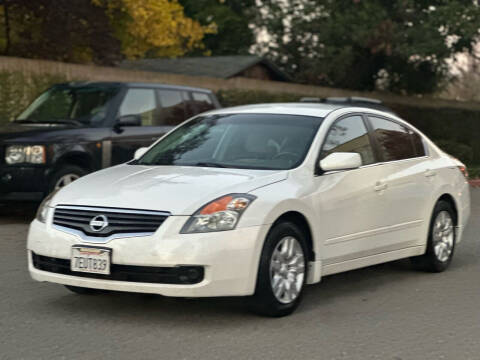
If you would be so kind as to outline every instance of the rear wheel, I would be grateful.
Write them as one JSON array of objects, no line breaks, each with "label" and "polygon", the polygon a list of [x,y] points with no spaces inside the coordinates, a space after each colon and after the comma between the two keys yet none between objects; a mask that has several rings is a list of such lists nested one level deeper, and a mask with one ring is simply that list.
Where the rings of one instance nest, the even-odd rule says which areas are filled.
[{"label": "rear wheel", "polygon": [[294,224],[289,222],[285,222],[277,225],[270,231],[265,242],[260,261],[257,279],[257,283],[255,293],[251,299],[251,307],[254,312],[262,315],[276,317],[285,316],[291,314],[299,304],[302,298],[306,278],[307,252],[305,237],[304,233]]},{"label": "rear wheel", "polygon": [[65,285],[66,288],[71,291],[77,294],[82,295],[96,295],[101,293],[105,291],[97,289],[80,287],[75,286]]},{"label": "rear wheel", "polygon": [[450,203],[443,201],[439,201],[434,208],[433,215],[431,220],[426,252],[424,255],[412,258],[412,262],[420,269],[433,272],[441,272],[447,269],[451,262],[453,257],[455,247],[456,235],[455,229],[456,215]]}]

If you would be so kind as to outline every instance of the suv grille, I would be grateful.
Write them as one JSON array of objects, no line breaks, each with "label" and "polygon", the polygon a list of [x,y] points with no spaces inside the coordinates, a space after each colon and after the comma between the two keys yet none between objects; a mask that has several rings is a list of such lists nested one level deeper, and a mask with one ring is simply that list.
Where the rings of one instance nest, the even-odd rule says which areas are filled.
[{"label": "suv grille", "polygon": [[87,236],[96,237],[109,237],[116,234],[140,234],[144,235],[153,234],[165,220],[169,214],[164,212],[142,210],[122,209],[60,205],[55,208],[53,224],[64,229],[70,229],[74,232],[81,232]]}]

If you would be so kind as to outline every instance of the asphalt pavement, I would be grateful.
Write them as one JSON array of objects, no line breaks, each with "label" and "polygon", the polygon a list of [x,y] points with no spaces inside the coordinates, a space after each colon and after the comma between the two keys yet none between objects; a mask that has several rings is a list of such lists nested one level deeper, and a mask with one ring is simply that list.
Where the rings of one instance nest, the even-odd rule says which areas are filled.
[{"label": "asphalt pavement", "polygon": [[177,299],[151,295],[120,293],[107,293],[97,296],[82,296],[71,293],[59,285],[35,282],[28,276],[25,245],[29,222],[34,217],[35,205],[20,207],[0,206],[0,359],[278,359],[420,359],[480,359],[480,222],[480,188],[472,191],[472,216],[463,241],[457,248],[453,263],[448,271],[440,274],[432,274],[415,271],[406,259],[323,278],[321,283],[307,288],[303,304],[292,316],[277,319],[261,318],[246,311],[243,298]]}]

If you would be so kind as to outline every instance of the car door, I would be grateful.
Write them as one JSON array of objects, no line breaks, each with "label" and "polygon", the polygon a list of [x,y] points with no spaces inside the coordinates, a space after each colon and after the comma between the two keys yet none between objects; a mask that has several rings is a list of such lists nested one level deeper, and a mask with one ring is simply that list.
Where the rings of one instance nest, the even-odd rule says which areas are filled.
[{"label": "car door", "polygon": [[364,118],[360,113],[340,118],[332,124],[324,140],[320,154],[320,160],[334,152],[355,152],[360,154],[362,159],[362,166],[356,169],[323,173],[315,179],[317,188],[313,200],[317,208],[319,219],[322,229],[323,244],[322,259],[324,265],[331,265],[374,254],[383,251],[388,251],[389,245],[384,236],[384,229],[389,225],[385,215],[389,210],[389,204],[385,199],[386,190],[384,183],[385,174],[384,169],[377,160],[371,138]]},{"label": "car door", "polygon": [[408,247],[425,241],[425,239],[419,239],[421,226],[430,219],[424,219],[426,207],[430,202],[432,188],[429,181],[430,174],[427,168],[427,158],[424,144],[420,135],[405,125],[393,119],[370,115],[368,117],[374,138],[378,148],[379,154],[387,175],[385,179],[388,186],[386,193],[386,199],[391,205],[389,210],[384,216],[388,221],[395,242],[401,247]]},{"label": "car door", "polygon": [[113,165],[125,162],[132,159],[135,151],[141,147],[149,146],[172,127],[165,126],[162,110],[155,88],[128,88],[119,108],[117,118],[119,118],[130,115],[138,115],[141,120],[141,126],[116,126],[112,131],[111,148],[111,164]]}]

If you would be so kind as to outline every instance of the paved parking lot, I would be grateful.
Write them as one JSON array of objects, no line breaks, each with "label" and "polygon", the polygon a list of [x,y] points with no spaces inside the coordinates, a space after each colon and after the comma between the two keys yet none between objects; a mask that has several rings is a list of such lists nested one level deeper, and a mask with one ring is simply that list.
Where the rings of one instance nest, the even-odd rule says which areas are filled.
[{"label": "paved parking lot", "polygon": [[458,247],[451,268],[443,274],[428,274],[414,271],[407,261],[399,261],[327,277],[319,284],[308,288],[302,306],[290,317],[275,319],[257,317],[245,311],[243,299],[173,299],[149,295],[112,293],[91,297],[76,296],[59,285],[33,282],[29,277],[26,266],[25,245],[28,223],[34,215],[34,206],[20,207],[0,206],[0,359],[284,359],[480,359],[480,251],[479,242],[480,190],[475,188],[472,192],[473,213],[462,244]]}]

